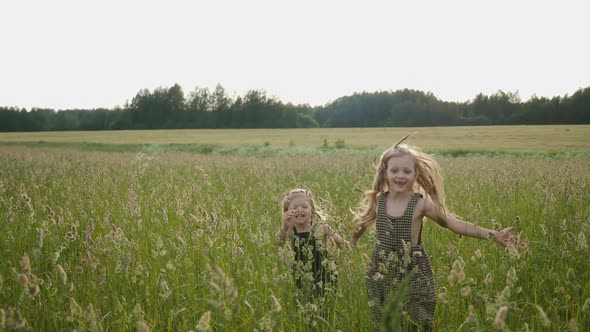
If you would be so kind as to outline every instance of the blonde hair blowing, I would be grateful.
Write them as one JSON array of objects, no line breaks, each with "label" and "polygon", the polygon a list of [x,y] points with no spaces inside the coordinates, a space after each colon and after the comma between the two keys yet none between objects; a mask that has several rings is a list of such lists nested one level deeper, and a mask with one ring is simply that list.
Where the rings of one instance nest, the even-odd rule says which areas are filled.
[{"label": "blonde hair blowing", "polygon": [[388,161],[392,158],[404,155],[410,155],[413,159],[417,175],[417,179],[414,185],[413,190],[421,193],[425,199],[433,203],[440,213],[449,214],[445,204],[445,196],[443,184],[443,179],[440,166],[432,156],[421,151],[416,147],[411,146],[404,144],[399,144],[384,151],[381,156],[379,162],[375,167],[376,173],[374,178],[372,190],[364,191],[366,197],[361,207],[361,212],[357,214],[358,226],[364,228],[375,223],[376,219],[377,199],[377,195],[390,190],[385,175]]}]

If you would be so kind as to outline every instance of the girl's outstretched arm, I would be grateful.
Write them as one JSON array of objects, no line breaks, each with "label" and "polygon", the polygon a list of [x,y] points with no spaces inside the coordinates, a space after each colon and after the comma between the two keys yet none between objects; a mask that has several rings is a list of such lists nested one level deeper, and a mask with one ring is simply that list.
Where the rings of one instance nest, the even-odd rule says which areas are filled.
[{"label": "girl's outstretched arm", "polygon": [[363,224],[357,224],[357,225],[351,238],[350,244],[355,248],[360,238],[365,231],[367,227]]},{"label": "girl's outstretched arm", "polygon": [[338,248],[342,248],[345,246],[350,247],[350,246],[349,242],[343,239],[340,235],[333,231],[331,227],[327,224],[323,224],[322,226],[322,230],[324,235],[324,239],[327,240],[331,241],[336,244]]},{"label": "girl's outstretched arm", "polygon": [[423,210],[425,216],[433,220],[443,227],[447,228],[457,234],[482,239],[494,239],[501,245],[505,247],[511,242],[513,237],[510,233],[516,227],[509,227],[499,231],[491,230],[466,221],[461,220],[452,215],[436,209],[433,204],[425,200],[420,200],[424,203]]}]

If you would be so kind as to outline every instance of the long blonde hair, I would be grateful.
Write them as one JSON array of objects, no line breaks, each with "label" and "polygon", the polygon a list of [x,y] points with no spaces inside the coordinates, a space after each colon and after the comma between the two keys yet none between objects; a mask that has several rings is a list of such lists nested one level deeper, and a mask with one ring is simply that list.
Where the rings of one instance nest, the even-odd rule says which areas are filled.
[{"label": "long blonde hair", "polygon": [[364,201],[361,206],[361,211],[357,215],[357,232],[362,233],[365,228],[375,223],[377,216],[377,196],[389,190],[389,185],[385,176],[388,162],[391,158],[406,155],[411,156],[414,162],[417,178],[413,188],[414,192],[420,192],[425,199],[433,203],[440,213],[448,214],[445,202],[445,196],[443,184],[443,178],[440,166],[432,156],[421,151],[416,147],[398,143],[382,153],[378,163],[375,167],[375,173],[372,190],[364,191],[365,196]]}]

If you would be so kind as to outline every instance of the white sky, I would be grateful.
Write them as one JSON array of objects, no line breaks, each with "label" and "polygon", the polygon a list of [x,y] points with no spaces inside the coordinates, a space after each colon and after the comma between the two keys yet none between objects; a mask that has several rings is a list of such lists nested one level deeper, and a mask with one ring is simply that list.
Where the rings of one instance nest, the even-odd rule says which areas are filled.
[{"label": "white sky", "polygon": [[40,0],[8,0],[0,2],[0,106],[67,108],[111,108],[129,101],[143,88],[169,87],[178,82],[187,96],[197,86],[213,89],[218,82],[230,93],[241,95],[252,89],[261,89],[285,102],[321,105],[343,96],[362,91],[394,90],[407,88],[433,92],[440,100],[465,102],[479,93],[490,94],[498,90],[519,92],[524,101],[533,94],[550,97],[574,93],[579,88],[590,86],[590,1],[543,1],[527,0],[403,1],[241,0],[167,1],[113,0],[90,1]]}]

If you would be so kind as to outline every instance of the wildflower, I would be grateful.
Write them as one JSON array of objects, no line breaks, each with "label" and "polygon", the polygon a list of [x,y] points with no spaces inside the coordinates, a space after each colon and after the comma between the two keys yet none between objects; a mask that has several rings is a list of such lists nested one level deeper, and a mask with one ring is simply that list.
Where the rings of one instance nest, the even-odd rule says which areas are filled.
[{"label": "wildflower", "polygon": [[201,317],[196,327],[197,331],[200,332],[204,332],[211,331],[210,320],[211,316],[211,312],[207,310]]},{"label": "wildflower", "polygon": [[493,324],[494,328],[495,328],[502,331],[506,329],[506,325],[505,321],[507,316],[508,311],[508,307],[507,306],[503,306],[498,309]]},{"label": "wildflower", "polygon": [[84,272],[84,268],[80,266],[76,266],[76,273],[81,274]]},{"label": "wildflower", "polygon": [[521,220],[519,216],[517,216],[519,215],[515,216],[514,223],[515,226],[518,226],[520,224]]},{"label": "wildflower", "polygon": [[137,321],[136,326],[136,331],[139,332],[150,332],[151,330],[151,328],[143,321]]},{"label": "wildflower", "polygon": [[481,209],[481,205],[478,201],[475,205],[475,207],[478,211],[479,210]]}]

